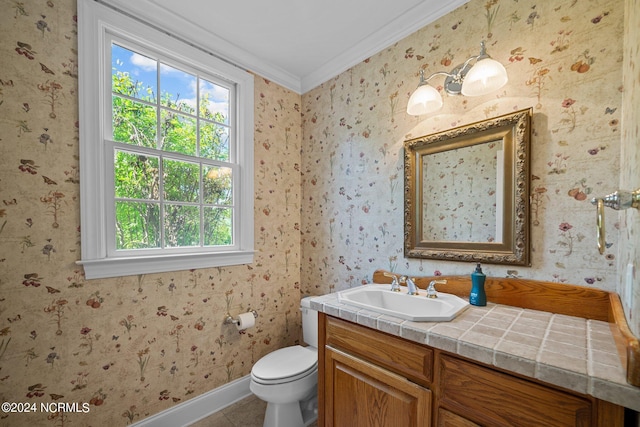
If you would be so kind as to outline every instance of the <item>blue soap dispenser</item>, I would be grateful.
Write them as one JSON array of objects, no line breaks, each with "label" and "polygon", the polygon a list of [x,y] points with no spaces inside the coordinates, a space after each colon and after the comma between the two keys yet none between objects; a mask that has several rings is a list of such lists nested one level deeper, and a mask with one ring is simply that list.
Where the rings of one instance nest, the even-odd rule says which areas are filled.
[{"label": "blue soap dispenser", "polygon": [[469,304],[477,306],[486,306],[487,301],[484,286],[486,275],[482,271],[480,262],[478,263],[476,269],[471,275],[472,286],[471,291],[469,298]]}]

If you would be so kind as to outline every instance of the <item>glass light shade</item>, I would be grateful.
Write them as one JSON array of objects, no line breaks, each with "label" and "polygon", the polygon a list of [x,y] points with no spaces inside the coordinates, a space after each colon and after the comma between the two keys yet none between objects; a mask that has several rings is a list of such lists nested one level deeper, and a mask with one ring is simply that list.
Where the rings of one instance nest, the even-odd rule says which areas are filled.
[{"label": "glass light shade", "polygon": [[504,66],[499,62],[488,57],[477,61],[471,69],[467,73],[462,84],[461,93],[466,96],[480,96],[488,94],[501,88],[507,83],[508,77]]},{"label": "glass light shade", "polygon": [[438,91],[427,83],[421,85],[414,91],[409,100],[407,106],[407,113],[414,116],[427,114],[438,110],[442,107],[443,103],[442,97]]}]

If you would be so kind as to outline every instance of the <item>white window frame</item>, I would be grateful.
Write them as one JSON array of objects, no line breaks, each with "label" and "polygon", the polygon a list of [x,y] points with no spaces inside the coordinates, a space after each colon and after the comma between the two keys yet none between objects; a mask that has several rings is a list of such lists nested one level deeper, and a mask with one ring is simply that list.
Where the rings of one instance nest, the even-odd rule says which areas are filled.
[{"label": "white window frame", "polygon": [[[199,49],[93,0],[78,0],[80,159],[81,259],[77,263],[83,265],[86,279],[113,277],[253,263],[254,250],[254,161],[253,156],[254,100],[253,75]],[[115,235],[113,180],[112,160],[107,157],[112,155],[105,140],[111,137],[111,123],[105,119],[110,118],[111,102],[111,41],[113,37],[126,40],[162,54],[167,57],[225,81],[234,88],[235,98],[229,105],[234,106],[235,125],[230,135],[230,146],[234,147],[236,153],[234,172],[239,174],[233,190],[237,213],[233,218],[233,246],[217,247],[213,250],[186,251],[162,250],[114,253],[109,243],[111,234]]]}]

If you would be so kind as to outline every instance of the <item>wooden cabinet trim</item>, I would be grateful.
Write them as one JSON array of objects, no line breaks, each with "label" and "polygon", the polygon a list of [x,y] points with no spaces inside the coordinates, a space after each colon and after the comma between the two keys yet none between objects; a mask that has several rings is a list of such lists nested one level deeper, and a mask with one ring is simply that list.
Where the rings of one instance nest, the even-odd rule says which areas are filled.
[{"label": "wooden cabinet trim", "polygon": [[613,404],[612,403],[600,400],[596,400],[595,406],[596,414],[596,426],[617,427],[623,427],[624,423],[625,410],[624,407]]},{"label": "wooden cabinet trim", "polygon": [[404,339],[329,316],[325,326],[325,333],[327,337],[325,344],[357,355],[369,361],[408,378],[417,383],[428,387],[433,379],[433,349]]},{"label": "wooden cabinet trim", "polygon": [[328,320],[328,316],[324,313],[320,312],[318,314],[318,393],[318,426],[327,426],[325,418],[325,413],[329,404],[325,399],[325,391],[327,388],[325,379],[326,355],[326,324]]}]

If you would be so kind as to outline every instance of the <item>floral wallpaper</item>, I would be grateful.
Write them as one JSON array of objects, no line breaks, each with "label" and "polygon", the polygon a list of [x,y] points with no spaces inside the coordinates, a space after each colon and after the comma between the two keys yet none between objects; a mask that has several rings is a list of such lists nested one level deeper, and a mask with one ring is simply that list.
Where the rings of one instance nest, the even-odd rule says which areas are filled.
[{"label": "floral wallpaper", "polygon": [[[0,400],[33,403],[77,402],[88,405],[89,413],[0,414],[0,426],[128,425],[248,374],[253,363],[265,353],[300,341],[299,295],[325,293],[367,282],[375,269],[382,268],[408,274],[468,274],[474,266],[460,263],[403,258],[403,184],[402,145],[404,140],[530,107],[534,108],[532,152],[532,267],[484,266],[486,274],[518,276],[616,290],[624,264],[638,258],[638,212],[607,216],[607,253],[600,257],[595,247],[595,211],[588,199],[624,187],[638,186],[638,126],[624,127],[622,122],[638,123],[638,39],[638,0],[564,0],[549,2],[530,0],[474,0],[301,96],[255,76],[255,210],[256,258],[252,265],[87,281],[75,262],[79,257],[79,208],[76,5],[75,0],[18,0],[0,4],[0,222]],[[478,52],[481,39],[487,40],[488,53],[506,65],[511,80],[500,92],[478,98],[446,97],[444,109],[433,115],[412,118],[405,113],[406,101],[417,85],[419,72],[447,70]],[[253,307],[259,313],[256,327],[243,333],[222,324],[226,312],[238,313]],[[640,306],[637,288],[634,306]]]},{"label": "floral wallpaper", "polygon": [[[533,108],[531,156],[532,164],[531,267],[484,265],[486,275],[520,277],[589,286],[613,291],[617,289],[620,221],[612,210],[607,215],[607,250],[603,257],[596,251],[595,210],[589,199],[618,189],[620,178],[620,159],[624,1],[600,0],[473,0],[303,95],[303,124],[302,287],[305,292],[320,294],[368,282],[374,269],[383,268],[403,274],[470,274],[475,266],[464,263],[411,259],[403,256],[403,141],[523,109]],[[443,77],[436,77],[430,82],[443,93],[444,109],[418,118],[405,114],[408,98],[418,85],[420,69],[427,75],[440,70],[448,71],[472,55],[478,55],[481,40],[485,40],[488,54],[505,65],[510,81],[496,93],[480,97],[447,96],[442,89]]]},{"label": "floral wallpaper", "polygon": [[[77,85],[77,24],[75,0],[2,2],[0,16],[0,238],[0,400],[33,404],[79,402],[79,413],[0,413],[0,426],[80,426],[127,425],[244,376],[261,356],[278,348],[300,342],[300,321],[298,307],[300,296],[300,148],[301,140],[300,95],[255,76],[255,229],[257,254],[252,265],[86,281],[82,268],[74,263],[80,257],[80,235]],[[256,327],[241,333],[232,325],[222,325],[227,312],[238,314],[251,308],[259,312]]]}]

